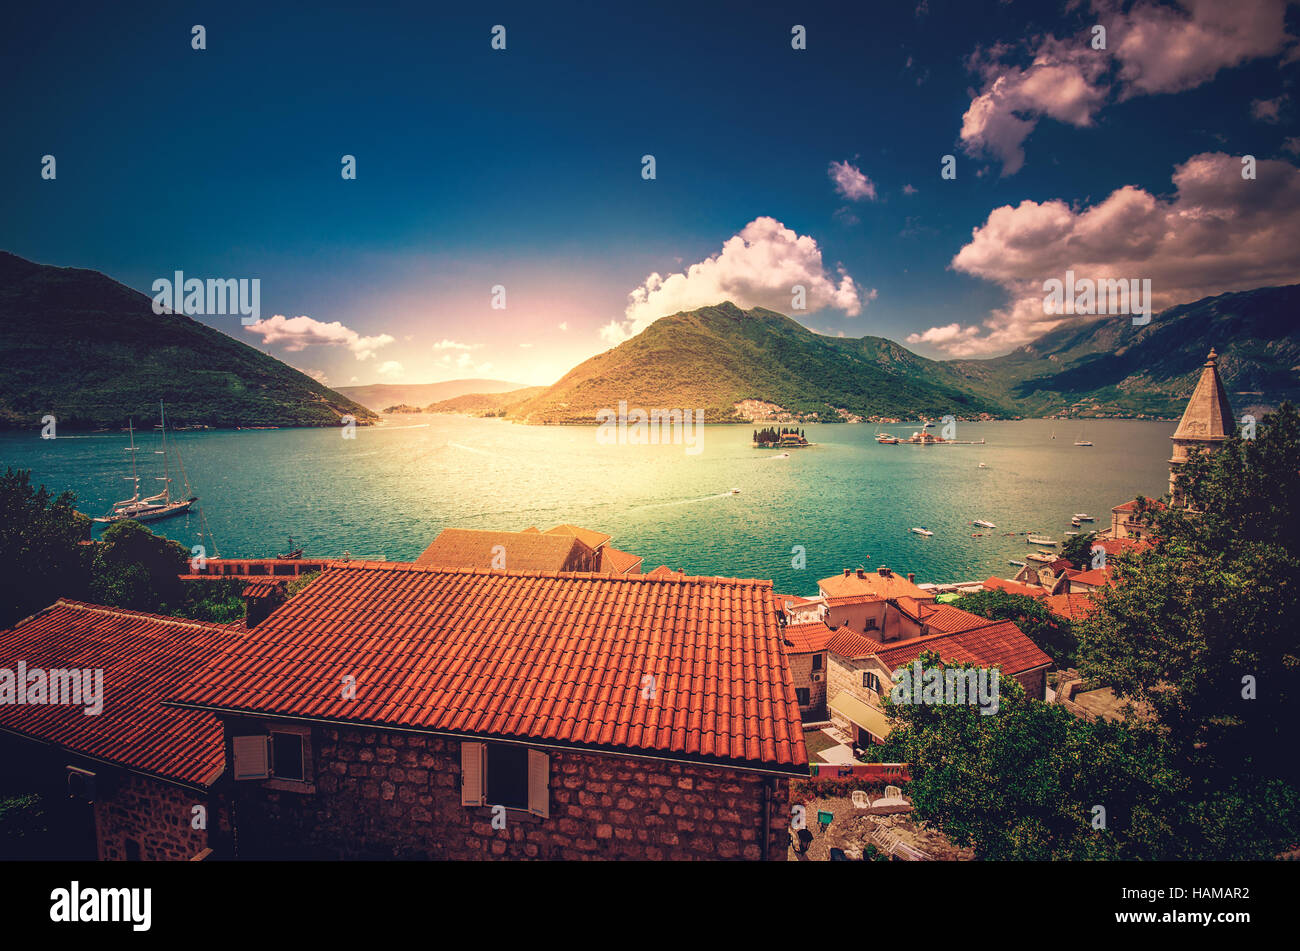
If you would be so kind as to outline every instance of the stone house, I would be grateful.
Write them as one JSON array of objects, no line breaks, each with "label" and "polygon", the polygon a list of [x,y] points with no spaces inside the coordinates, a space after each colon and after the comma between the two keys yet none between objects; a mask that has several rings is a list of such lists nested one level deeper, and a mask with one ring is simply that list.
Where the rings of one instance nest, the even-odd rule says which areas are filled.
[{"label": "stone house", "polygon": [[[194,860],[218,851],[230,832],[230,815],[214,789],[224,769],[221,723],[210,713],[166,707],[158,702],[164,693],[214,656],[222,645],[238,637],[239,626],[208,624],[62,599],[11,628],[0,631],[0,669],[23,672],[26,696],[8,696],[0,684],[0,769],[9,787],[39,793],[48,818],[44,858],[85,859]],[[102,709],[89,715],[84,693],[76,703],[57,702],[52,690],[37,697],[31,688],[42,679],[53,685],[55,671],[102,671]]]},{"label": "stone house", "polygon": [[221,787],[236,816],[236,857],[784,859],[789,819],[789,779],[809,775],[799,710],[768,582],[735,579],[427,567],[401,563],[332,564],[316,581],[173,690],[169,705],[220,717],[229,769]]}]

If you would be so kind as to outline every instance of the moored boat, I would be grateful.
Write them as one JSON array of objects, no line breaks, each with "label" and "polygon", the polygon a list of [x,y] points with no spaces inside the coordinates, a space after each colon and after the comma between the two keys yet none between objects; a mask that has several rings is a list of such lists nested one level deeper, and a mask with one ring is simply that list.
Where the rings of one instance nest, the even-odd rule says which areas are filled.
[{"label": "moored boat", "polygon": [[1095,520],[1093,516],[1083,513],[1077,513],[1073,515],[1073,519],[1090,522]]},{"label": "moored boat", "polygon": [[1027,543],[1041,545],[1054,546],[1058,543],[1052,539],[1035,535],[1030,535],[1026,539]]},{"label": "moored boat", "polygon": [[976,519],[978,520],[973,520],[972,524],[980,527],[992,529],[997,527],[995,524],[989,521]]},{"label": "moored boat", "polygon": [[913,527],[910,531],[913,533],[924,536],[933,536],[933,532],[923,527]]},{"label": "moored boat", "polygon": [[[163,406],[160,401],[160,429],[162,444],[160,453],[163,457],[164,475],[156,478],[164,483],[163,491],[145,498],[140,498],[140,478],[136,461],[133,422],[129,422],[130,445],[129,450],[132,455],[132,475],[128,477],[133,483],[133,497],[114,503],[106,515],[93,518],[94,523],[109,524],[125,520],[144,522],[157,520],[188,512],[199,498],[192,494],[186,478],[186,498],[172,499],[171,487],[172,481],[169,464],[169,451],[166,441],[166,426]],[[184,473],[182,464],[182,478]]]}]

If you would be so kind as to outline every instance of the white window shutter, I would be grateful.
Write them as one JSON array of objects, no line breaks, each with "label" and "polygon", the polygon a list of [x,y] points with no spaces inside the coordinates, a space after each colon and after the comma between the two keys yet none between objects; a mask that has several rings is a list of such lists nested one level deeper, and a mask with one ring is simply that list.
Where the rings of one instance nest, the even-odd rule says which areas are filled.
[{"label": "white window shutter", "polygon": [[269,775],[269,737],[264,735],[233,736],[234,768],[234,780],[266,779]]},{"label": "white window shutter", "polygon": [[461,742],[461,783],[462,805],[473,806],[483,805],[485,801],[484,762],[485,744],[476,742]]},{"label": "white window shutter", "polygon": [[535,750],[528,750],[528,794],[529,812],[543,818],[549,818],[549,755]]}]

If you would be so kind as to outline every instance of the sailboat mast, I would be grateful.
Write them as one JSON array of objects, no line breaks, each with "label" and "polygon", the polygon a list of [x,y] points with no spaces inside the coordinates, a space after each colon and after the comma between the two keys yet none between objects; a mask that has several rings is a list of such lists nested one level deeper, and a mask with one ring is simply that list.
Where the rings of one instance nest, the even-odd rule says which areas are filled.
[{"label": "sailboat mast", "polygon": [[160,399],[160,420],[162,439],[162,451],[164,459],[164,480],[166,496],[166,504],[170,504],[172,500],[170,494],[170,482],[166,441],[166,435],[165,416],[163,403]]},{"label": "sailboat mast", "polygon": [[133,419],[129,418],[130,449],[132,465],[133,493],[134,500],[139,498],[139,483],[136,460],[136,452],[134,442],[133,423]]}]

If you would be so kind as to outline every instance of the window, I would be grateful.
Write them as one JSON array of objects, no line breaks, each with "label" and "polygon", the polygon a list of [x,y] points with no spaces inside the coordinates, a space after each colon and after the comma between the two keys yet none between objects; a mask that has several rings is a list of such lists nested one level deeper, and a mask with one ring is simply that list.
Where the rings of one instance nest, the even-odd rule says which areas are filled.
[{"label": "window", "polygon": [[810,688],[796,688],[797,703],[801,706],[807,706],[810,702]]},{"label": "window", "polygon": [[304,780],[304,744],[302,735],[295,733],[272,732],[272,775],[279,779],[300,782]]},{"label": "window", "polygon": [[821,654],[814,654],[812,660],[812,671],[818,671],[822,669],[822,664],[823,658]]},{"label": "window", "polygon": [[486,796],[488,803],[502,805],[508,808],[528,809],[528,765],[527,748],[517,745],[492,743],[487,746]]},{"label": "window", "polygon": [[880,683],[876,674],[864,671],[863,674],[863,687],[878,693],[880,692]]},{"label": "window", "polygon": [[549,818],[549,794],[550,758],[548,754],[515,744],[471,742],[467,741],[461,743],[461,802],[467,806],[500,806],[527,811],[542,818]]}]

